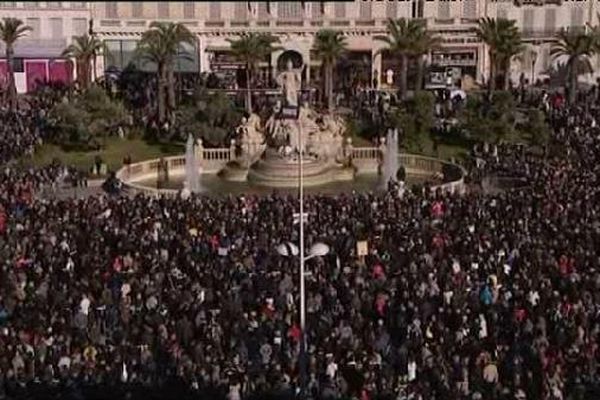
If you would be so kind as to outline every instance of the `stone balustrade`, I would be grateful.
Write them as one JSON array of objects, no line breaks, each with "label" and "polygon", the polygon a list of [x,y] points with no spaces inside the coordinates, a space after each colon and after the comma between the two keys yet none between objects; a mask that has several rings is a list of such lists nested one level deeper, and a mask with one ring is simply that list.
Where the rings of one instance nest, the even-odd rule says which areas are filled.
[{"label": "stone balustrade", "polygon": [[[447,182],[432,186],[432,190],[440,190],[453,193],[457,192],[462,194],[465,190],[464,178],[466,171],[459,165],[435,158],[412,154],[399,153],[400,163],[408,175],[423,177],[430,177],[448,175],[454,178]],[[120,169],[115,176],[123,182],[125,188],[133,194],[142,193],[155,196],[159,195],[172,196],[176,195],[180,191],[173,189],[159,189],[139,184],[139,182],[156,179],[160,160],[156,159],[139,162]],[[207,174],[216,174],[229,162],[235,159],[235,142],[228,148],[203,148],[200,142],[196,149],[202,173]],[[381,149],[377,147],[353,147],[350,140],[346,144],[345,154],[350,156],[358,174],[363,173],[377,173],[381,160]],[[170,176],[183,175],[185,170],[185,155],[163,158],[167,163]]]}]

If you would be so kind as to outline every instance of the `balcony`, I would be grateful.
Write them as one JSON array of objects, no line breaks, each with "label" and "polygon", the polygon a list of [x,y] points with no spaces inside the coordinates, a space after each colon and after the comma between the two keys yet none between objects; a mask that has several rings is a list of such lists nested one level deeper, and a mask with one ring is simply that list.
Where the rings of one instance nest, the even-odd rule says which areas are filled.
[{"label": "balcony", "polygon": [[344,26],[350,26],[350,21],[348,20],[343,20],[337,19],[339,20],[334,20],[330,21],[330,25],[333,26],[343,27]]},{"label": "balcony", "polygon": [[114,19],[111,19],[107,20],[101,20],[100,22],[100,26],[103,27],[120,27],[121,25],[121,21],[119,20]]},{"label": "balcony", "polygon": [[373,19],[360,19],[355,21],[355,25],[358,26],[375,26],[375,20]]},{"label": "balcony", "polygon": [[439,25],[453,25],[455,21],[454,18],[435,18],[434,20],[434,24]]},{"label": "balcony", "polygon": [[276,22],[276,26],[281,26],[298,27],[302,27],[304,24],[303,20],[279,20]]},{"label": "balcony", "polygon": [[236,19],[238,20],[233,20],[230,22],[230,26],[233,27],[248,27],[249,25],[249,21],[245,19]]},{"label": "balcony", "polygon": [[144,20],[135,20],[131,21],[127,21],[126,24],[129,27],[145,27],[146,25],[146,21]]},{"label": "balcony", "polygon": [[210,21],[205,21],[205,27],[210,28],[224,27],[225,26],[225,22],[221,20],[214,20]]},{"label": "balcony", "polygon": [[533,5],[542,6],[546,4],[546,0],[514,0],[514,2],[515,6],[520,7],[524,5]]},{"label": "balcony", "polygon": [[454,59],[450,58],[438,59],[434,58],[431,63],[434,65],[445,67],[456,66],[476,66],[477,64],[477,60],[475,59]]}]

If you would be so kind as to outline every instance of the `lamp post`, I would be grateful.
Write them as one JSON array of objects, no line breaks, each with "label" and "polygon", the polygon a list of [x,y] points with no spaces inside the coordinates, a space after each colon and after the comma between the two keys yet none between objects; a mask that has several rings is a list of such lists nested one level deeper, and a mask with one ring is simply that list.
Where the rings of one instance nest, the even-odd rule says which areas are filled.
[{"label": "lamp post", "polygon": [[300,381],[300,398],[304,398],[306,394],[307,368],[306,352],[307,348],[307,344],[305,328],[306,324],[305,305],[306,305],[305,292],[305,262],[310,259],[316,257],[321,257],[327,255],[330,251],[329,246],[323,243],[318,242],[313,244],[310,249],[307,256],[305,256],[303,231],[304,233],[303,223],[304,219],[303,212],[302,199],[301,197],[300,210],[300,247],[290,242],[280,244],[276,249],[277,253],[285,257],[292,256],[299,256],[300,262],[300,354],[299,359]]},{"label": "lamp post", "polygon": [[533,48],[531,51],[531,84],[532,88],[534,86],[535,78],[535,65],[537,57],[537,53]]}]

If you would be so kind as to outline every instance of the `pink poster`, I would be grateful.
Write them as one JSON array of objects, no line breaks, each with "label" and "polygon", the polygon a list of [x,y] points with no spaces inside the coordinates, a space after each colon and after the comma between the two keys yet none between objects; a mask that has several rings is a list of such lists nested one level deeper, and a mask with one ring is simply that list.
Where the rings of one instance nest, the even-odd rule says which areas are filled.
[{"label": "pink poster", "polygon": [[8,82],[8,65],[6,61],[2,60],[0,60],[0,90],[6,86]]},{"label": "pink poster", "polygon": [[49,61],[49,80],[52,82],[61,82],[66,84],[70,84],[72,80],[72,66],[70,61],[59,61]]},{"label": "pink poster", "polygon": [[40,84],[47,80],[46,61],[27,61],[25,67],[27,88],[27,92],[31,92],[35,90]]}]

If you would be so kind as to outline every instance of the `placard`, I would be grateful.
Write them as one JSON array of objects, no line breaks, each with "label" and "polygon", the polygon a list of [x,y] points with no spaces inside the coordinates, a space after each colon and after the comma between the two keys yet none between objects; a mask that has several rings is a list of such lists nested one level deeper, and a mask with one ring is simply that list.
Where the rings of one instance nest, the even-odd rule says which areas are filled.
[{"label": "placard", "polygon": [[368,253],[368,245],[367,241],[358,241],[356,245],[357,251],[357,255],[363,257],[361,256],[366,256]]}]

